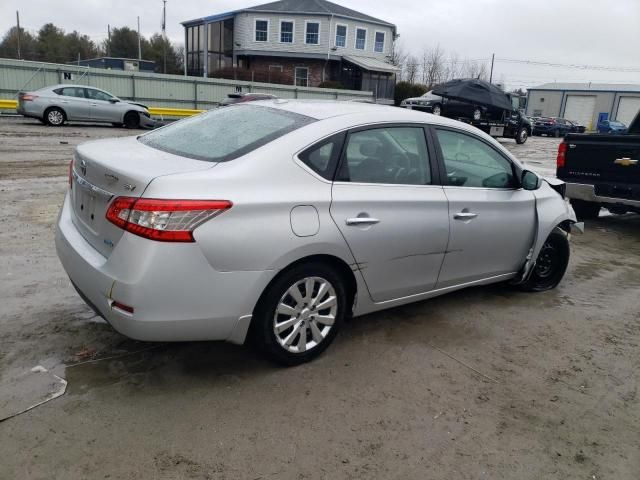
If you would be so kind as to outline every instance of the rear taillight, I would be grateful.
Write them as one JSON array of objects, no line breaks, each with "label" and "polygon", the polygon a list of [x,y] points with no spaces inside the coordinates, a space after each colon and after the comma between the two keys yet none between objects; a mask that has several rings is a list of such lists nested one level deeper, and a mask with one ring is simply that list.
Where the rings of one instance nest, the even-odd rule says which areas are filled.
[{"label": "rear taillight", "polygon": [[118,197],[111,203],[105,217],[112,223],[125,230],[142,237],[158,241],[173,242],[194,242],[193,230],[206,221],[222,213],[232,207],[232,202],[225,200],[173,200]]},{"label": "rear taillight", "polygon": [[72,189],[73,172],[74,164],[74,159],[70,160],[68,175],[69,188]]},{"label": "rear taillight", "polygon": [[567,147],[567,143],[563,141],[563,142],[559,144],[557,156],[557,168],[562,168],[565,166],[566,156]]},{"label": "rear taillight", "polygon": [[23,101],[33,101],[39,97],[37,95],[27,94],[23,94],[19,96],[19,99]]}]

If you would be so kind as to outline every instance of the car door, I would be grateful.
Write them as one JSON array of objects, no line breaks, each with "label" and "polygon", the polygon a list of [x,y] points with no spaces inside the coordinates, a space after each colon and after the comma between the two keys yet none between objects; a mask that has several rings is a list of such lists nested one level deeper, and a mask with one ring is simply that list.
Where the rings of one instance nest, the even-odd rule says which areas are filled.
[{"label": "car door", "polygon": [[521,189],[517,170],[509,158],[481,137],[455,129],[440,127],[435,128],[441,170],[445,172],[444,191],[449,203],[450,238],[438,282],[438,289],[520,271],[533,242],[536,223],[535,198],[532,192]]},{"label": "car door", "polygon": [[55,90],[56,93],[62,97],[58,101],[65,112],[68,121],[88,121],[91,117],[91,108],[89,100],[85,96],[85,89],[81,87],[72,87],[65,87]]},{"label": "car door", "polygon": [[87,96],[91,101],[91,117],[92,121],[116,123],[122,122],[123,113],[122,111],[121,102],[111,102],[116,98],[98,89],[86,88]]},{"label": "car door", "polygon": [[449,232],[447,200],[441,185],[437,184],[437,165],[430,160],[427,132],[423,125],[379,125],[349,131],[343,150],[340,164],[332,189],[331,215],[347,242],[361,271],[373,302],[381,302],[426,292],[434,288],[443,259]]}]

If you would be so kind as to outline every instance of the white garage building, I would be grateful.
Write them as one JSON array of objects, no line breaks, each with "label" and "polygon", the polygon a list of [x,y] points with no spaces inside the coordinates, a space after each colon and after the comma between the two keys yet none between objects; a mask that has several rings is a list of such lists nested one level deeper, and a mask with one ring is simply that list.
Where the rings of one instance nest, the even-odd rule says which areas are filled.
[{"label": "white garage building", "polygon": [[598,120],[604,118],[612,120],[617,120],[629,125],[640,109],[640,85],[628,84],[565,83],[549,83],[528,89],[527,114],[531,116],[538,116],[559,117],[578,122],[586,126],[588,130],[595,130]]}]

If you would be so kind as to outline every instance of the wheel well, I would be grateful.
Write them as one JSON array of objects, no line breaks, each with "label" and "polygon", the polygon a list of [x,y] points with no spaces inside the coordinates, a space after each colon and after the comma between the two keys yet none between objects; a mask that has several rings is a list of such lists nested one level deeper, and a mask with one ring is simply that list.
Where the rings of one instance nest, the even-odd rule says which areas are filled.
[{"label": "wheel well", "polygon": [[357,285],[355,276],[352,270],[346,262],[336,256],[323,254],[313,255],[301,258],[290,264],[278,272],[265,288],[254,308],[254,311],[261,302],[265,294],[276,280],[286,272],[295,267],[302,264],[316,262],[331,266],[343,278],[347,292],[347,305],[353,305],[353,301],[357,292]]}]

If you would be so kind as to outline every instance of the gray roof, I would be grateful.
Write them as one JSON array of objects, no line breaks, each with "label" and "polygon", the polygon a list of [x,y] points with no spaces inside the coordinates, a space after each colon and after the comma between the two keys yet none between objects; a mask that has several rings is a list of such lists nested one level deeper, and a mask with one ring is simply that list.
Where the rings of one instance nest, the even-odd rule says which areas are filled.
[{"label": "gray roof", "polygon": [[282,0],[237,10],[223,14],[219,14],[199,19],[182,22],[183,25],[192,23],[203,20],[208,21],[212,21],[220,19],[242,12],[280,13],[334,15],[340,17],[358,20],[388,26],[396,30],[395,25],[385,21],[339,5],[326,0]]},{"label": "gray roof", "polygon": [[617,84],[595,83],[547,83],[538,86],[529,88],[528,90],[542,90],[587,91],[593,91],[630,92],[640,92],[640,84]]},{"label": "gray roof", "polygon": [[366,70],[371,71],[379,72],[396,73],[401,69],[389,63],[374,58],[351,55],[345,55],[343,58],[348,61],[349,61]]}]

